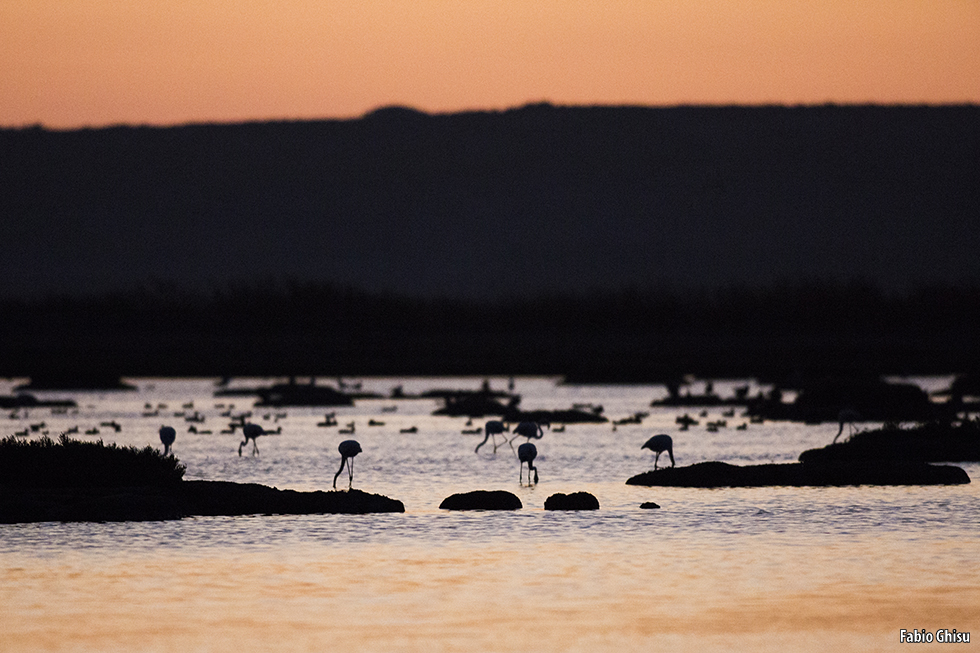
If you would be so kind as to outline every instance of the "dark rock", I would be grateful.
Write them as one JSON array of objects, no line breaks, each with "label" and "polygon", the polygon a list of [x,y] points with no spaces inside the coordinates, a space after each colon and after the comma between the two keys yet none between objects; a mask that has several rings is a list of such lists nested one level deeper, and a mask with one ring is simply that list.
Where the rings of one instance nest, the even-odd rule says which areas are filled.
[{"label": "dark rock", "polygon": [[557,410],[544,410],[524,411],[514,408],[506,410],[503,416],[504,421],[515,423],[530,421],[538,423],[561,424],[586,423],[607,423],[608,419],[593,411],[586,411],[577,409]]},{"label": "dark rock", "polygon": [[800,462],[808,464],[844,461],[864,461],[887,460],[925,463],[926,462],[980,461],[980,419],[961,423],[955,426],[948,423],[933,422],[906,429],[893,425],[872,431],[865,431],[857,433],[844,442],[834,443],[822,448],[804,451],[799,457]]},{"label": "dark rock", "polygon": [[600,507],[598,500],[594,495],[586,492],[577,492],[570,494],[556,493],[547,498],[544,505],[545,510],[598,510]]},{"label": "dark rock", "polygon": [[499,416],[502,421],[515,424],[524,421],[553,424],[566,423],[606,423],[607,419],[596,412],[576,409],[558,410],[542,410],[524,411],[519,408],[520,397],[516,395],[509,395],[509,402],[505,405],[495,397],[499,395],[481,391],[479,392],[461,393],[445,396],[446,406],[435,411],[433,415],[463,416],[474,417]]},{"label": "dark rock", "polygon": [[20,523],[58,521],[149,521],[178,519],[184,516],[178,498],[165,488],[147,486],[130,488],[114,487],[90,488],[4,488],[0,496],[0,523]]},{"label": "dark rock", "polygon": [[661,506],[653,502],[645,502],[640,505],[641,510],[642,509],[659,509],[660,507]]},{"label": "dark rock", "polygon": [[257,514],[363,514],[381,512],[405,512],[401,501],[356,490],[323,492],[298,492],[259,485],[212,481],[182,481],[174,487],[33,488],[4,488],[0,495],[0,523],[59,521],[146,521],[178,519],[190,516],[227,516]]},{"label": "dark rock", "polygon": [[50,391],[84,391],[88,390],[109,391],[133,391],[137,389],[135,385],[124,383],[119,375],[67,368],[56,371],[32,375],[28,383],[20,385],[14,388],[15,391],[31,390]]},{"label": "dark rock", "polygon": [[257,484],[243,484],[215,481],[185,481],[179,486],[181,503],[187,515],[299,514],[363,514],[379,512],[404,512],[403,502],[383,496],[366,493],[360,490],[299,492],[291,490],[280,490]]},{"label": "dark rock", "polygon": [[515,495],[506,491],[492,491],[478,490],[470,492],[454,494],[442,501],[439,508],[449,510],[514,510],[523,508],[522,501]]},{"label": "dark rock", "polygon": [[682,467],[666,468],[637,475],[626,481],[630,485],[686,487],[704,487],[825,486],[867,485],[922,485],[965,484],[971,481],[962,468],[896,461],[855,461],[805,465],[801,463],[739,466],[713,461]]},{"label": "dark rock", "polygon": [[301,406],[353,406],[353,397],[345,393],[328,386],[318,386],[311,384],[277,384],[267,388],[256,388],[256,392],[260,398],[255,405],[272,407]]},{"label": "dark rock", "polygon": [[442,408],[435,410],[432,415],[463,416],[476,418],[490,416],[503,416],[509,408],[488,394],[482,393],[467,393],[446,398],[446,405]]},{"label": "dark rock", "polygon": [[26,393],[20,393],[16,395],[6,395],[0,396],[0,409],[29,408],[38,408],[42,407],[49,408],[70,408],[78,406],[74,400],[38,400],[34,395]]},{"label": "dark rock", "polygon": [[860,421],[926,421],[939,418],[949,413],[948,407],[930,401],[927,393],[916,385],[889,383],[875,378],[826,377],[805,382],[794,403],[783,403],[778,392],[767,398],[749,402],[746,414],[767,419],[799,421],[810,423],[837,422],[840,412],[845,409],[856,411],[860,416]]}]

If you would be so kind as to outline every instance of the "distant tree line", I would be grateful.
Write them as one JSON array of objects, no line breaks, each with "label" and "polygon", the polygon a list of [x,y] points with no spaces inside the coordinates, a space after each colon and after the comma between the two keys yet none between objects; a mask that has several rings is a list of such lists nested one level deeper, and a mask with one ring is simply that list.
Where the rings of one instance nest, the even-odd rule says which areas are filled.
[{"label": "distant tree line", "polygon": [[194,375],[561,374],[580,381],[656,381],[691,373],[707,377],[755,376],[777,380],[788,375],[954,373],[980,369],[980,343],[975,325],[980,324],[980,287],[927,287],[912,292],[890,293],[860,282],[779,284],[764,288],[735,287],[694,292],[629,290],[574,294],[551,294],[483,302],[454,299],[419,299],[324,284],[300,282],[239,284],[206,295],[164,285],[100,296],[0,300],[0,376],[113,374],[137,376]]}]

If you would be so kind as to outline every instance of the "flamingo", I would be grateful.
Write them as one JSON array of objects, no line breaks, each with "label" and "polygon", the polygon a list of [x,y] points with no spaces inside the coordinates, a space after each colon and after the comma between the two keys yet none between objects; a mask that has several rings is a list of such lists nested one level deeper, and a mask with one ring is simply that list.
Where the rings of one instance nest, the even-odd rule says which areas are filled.
[{"label": "flamingo", "polygon": [[489,420],[484,427],[485,436],[484,440],[476,446],[475,452],[478,453],[479,449],[485,444],[488,439],[493,438],[493,447],[494,453],[496,453],[497,447],[495,436],[502,433],[509,431],[509,427],[499,420]]},{"label": "flamingo", "polygon": [[164,456],[171,454],[171,446],[174,442],[176,437],[176,430],[172,427],[162,425],[159,430],[159,436],[161,441],[164,445]]},{"label": "flamingo", "polygon": [[247,445],[247,442],[251,439],[253,443],[253,450],[252,455],[255,455],[259,453],[257,446],[257,438],[262,435],[266,434],[266,431],[259,425],[251,423],[245,423],[242,428],[244,439],[240,445],[238,450],[239,456],[241,456],[243,447]]},{"label": "flamingo", "polygon": [[535,445],[529,442],[521,444],[518,448],[518,456],[521,463],[521,468],[518,482],[522,482],[523,468],[525,462],[528,466],[529,482],[530,485],[530,473],[534,470],[534,483],[538,483],[538,473],[536,467],[534,467],[533,462],[536,457],[537,453]]},{"label": "flamingo", "polygon": [[[541,439],[543,436],[543,431],[541,424],[531,421],[522,421],[513,429],[514,436],[510,439],[514,439],[519,436],[527,437],[528,442],[532,439]],[[550,424],[545,423],[550,429]]]},{"label": "flamingo", "polygon": [[352,486],[353,472],[353,458],[362,451],[359,443],[355,440],[346,440],[341,442],[338,448],[342,458],[340,467],[335,475],[333,482],[333,487],[336,488],[336,480],[347,464],[349,475],[349,490]]},{"label": "flamingo", "polygon": [[860,414],[855,409],[845,408],[838,413],[839,429],[833,441],[834,444],[842,433],[845,423],[849,425],[849,435],[853,434],[853,426],[855,421],[860,421],[862,418]]},{"label": "flamingo", "polygon": [[656,471],[660,454],[665,451],[668,453],[673,467],[675,463],[672,451],[672,438],[666,434],[659,434],[651,437],[640,449],[648,449],[656,453],[655,464]]}]

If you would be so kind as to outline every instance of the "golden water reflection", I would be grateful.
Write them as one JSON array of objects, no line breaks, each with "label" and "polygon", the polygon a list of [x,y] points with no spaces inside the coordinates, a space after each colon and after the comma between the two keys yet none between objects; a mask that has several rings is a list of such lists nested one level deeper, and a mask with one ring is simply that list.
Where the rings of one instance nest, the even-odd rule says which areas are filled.
[{"label": "golden water reflection", "polygon": [[462,546],[413,547],[402,544],[319,548],[309,551],[171,557],[165,552],[93,559],[81,552],[45,560],[9,553],[1,557],[0,609],[3,625],[1,651],[327,651],[475,651],[720,650],[896,650],[900,628],[977,630],[980,614],[980,583],[971,561],[970,546],[939,541],[925,543],[904,560],[888,551],[895,541],[871,538],[823,547],[763,544],[731,548],[715,544],[667,549],[653,539],[645,549],[612,546],[609,551],[576,544],[532,543],[527,548]]}]

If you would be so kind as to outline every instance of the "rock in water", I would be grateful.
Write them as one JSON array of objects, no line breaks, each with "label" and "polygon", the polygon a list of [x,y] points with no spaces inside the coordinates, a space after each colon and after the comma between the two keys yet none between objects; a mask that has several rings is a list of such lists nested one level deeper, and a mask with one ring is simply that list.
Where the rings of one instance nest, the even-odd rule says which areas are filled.
[{"label": "rock in water", "polygon": [[545,510],[597,510],[601,507],[596,497],[588,492],[576,492],[568,495],[561,493],[557,493],[548,497],[545,502],[544,506]]},{"label": "rock in water", "polygon": [[479,490],[466,493],[453,494],[442,501],[439,508],[449,510],[514,510],[523,508],[522,501],[515,495],[506,491],[491,491]]}]

